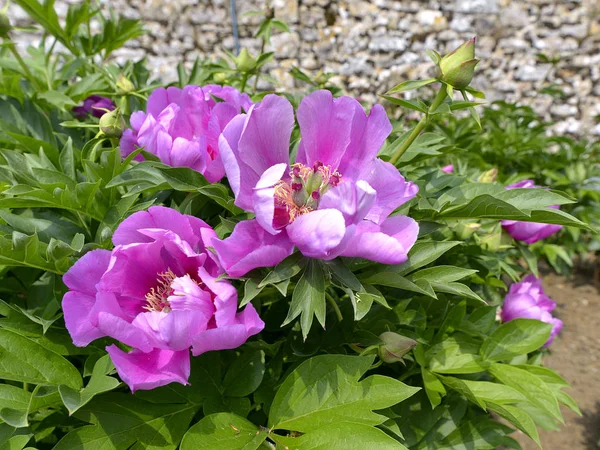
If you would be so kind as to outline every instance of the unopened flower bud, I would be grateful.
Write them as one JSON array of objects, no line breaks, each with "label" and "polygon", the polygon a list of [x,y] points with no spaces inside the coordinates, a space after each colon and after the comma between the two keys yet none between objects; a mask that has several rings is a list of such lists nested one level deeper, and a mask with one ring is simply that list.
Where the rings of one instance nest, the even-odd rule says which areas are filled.
[{"label": "unopened flower bud", "polygon": [[481,224],[475,223],[465,223],[459,222],[454,228],[457,235],[461,240],[465,240],[471,236],[472,236],[474,232],[478,230],[481,226]]},{"label": "unopened flower bud", "polygon": [[496,181],[498,170],[497,168],[493,168],[483,173],[478,177],[477,181],[483,183],[492,183]]},{"label": "unopened flower bud", "polygon": [[236,65],[238,70],[242,72],[249,72],[256,68],[257,60],[252,56],[248,50],[244,48],[236,58]]},{"label": "unopened flower bud", "polygon": [[442,58],[439,63],[440,78],[445,82],[454,87],[460,89],[467,87],[473,78],[474,70],[480,60],[475,58],[475,44],[476,38],[474,37],[456,49]]},{"label": "unopened flower bud", "polygon": [[383,341],[383,345],[380,345],[379,350],[379,356],[381,360],[387,363],[392,363],[401,361],[404,355],[405,355],[417,345],[416,341],[410,338],[406,337],[394,332],[389,331],[381,334],[379,338]]},{"label": "unopened flower bud", "polygon": [[122,115],[118,109],[105,113],[99,120],[100,129],[106,136],[111,137],[120,137],[125,129],[126,125],[125,121]]},{"label": "unopened flower bud", "polygon": [[0,37],[7,37],[9,32],[12,30],[12,27],[9,19],[5,12],[0,12]]},{"label": "unopened flower bud", "polygon": [[227,79],[227,75],[226,74],[222,72],[218,72],[213,75],[213,78],[216,83],[225,83]]},{"label": "unopened flower bud", "polygon": [[116,85],[121,93],[127,94],[132,92],[135,91],[135,87],[131,81],[126,77],[122,74],[119,74],[116,84]]}]

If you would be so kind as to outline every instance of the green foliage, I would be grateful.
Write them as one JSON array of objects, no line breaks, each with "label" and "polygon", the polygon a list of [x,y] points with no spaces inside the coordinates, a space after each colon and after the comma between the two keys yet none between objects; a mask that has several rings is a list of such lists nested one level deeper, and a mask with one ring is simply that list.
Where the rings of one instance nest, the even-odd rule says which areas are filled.
[{"label": "green foliage", "polygon": [[[126,116],[143,107],[153,87],[143,61],[118,66],[106,58],[143,31],[140,22],[110,14],[88,1],[70,5],[64,21],[58,19],[52,1],[16,0],[44,32],[46,41],[20,57],[7,37],[0,65],[0,405],[0,448],[54,449],[302,449],[480,449],[517,446],[509,434],[518,428],[539,444],[537,427],[552,428],[562,422],[560,403],[579,413],[576,402],[563,390],[569,386],[557,373],[540,365],[551,326],[525,318],[501,324],[495,319],[508,283],[519,279],[527,270],[538,273],[537,259],[544,256],[556,270],[570,270],[574,257],[584,258],[599,248],[595,230],[600,222],[598,187],[598,144],[547,135],[547,126],[530,109],[498,102],[476,114],[483,94],[467,86],[460,101],[446,83],[432,102],[401,98],[405,91],[439,88],[438,78],[402,82],[383,97],[389,104],[422,114],[424,119],[408,130],[398,124],[378,155],[400,167],[404,176],[420,186],[417,197],[396,211],[417,219],[420,235],[403,265],[385,265],[349,258],[319,261],[294,253],[274,268],[256,269],[234,283],[242,306],[252,302],[266,324],[264,332],[235,350],[207,353],[193,359],[189,386],[174,384],[133,394],[120,382],[104,347],[115,342],[102,338],[83,348],[75,347],[65,328],[60,305],[66,289],[60,278],[84,253],[97,248],[112,249],[111,234],[127,216],[158,203],[201,218],[225,238],[239,221],[252,217],[236,206],[227,180],[212,184],[192,169],[169,167],[147,153],[145,162],[133,160],[142,150],[122,159],[117,138],[100,133],[97,118],[76,119],[71,109],[91,94],[110,96]],[[255,34],[263,44],[260,54],[227,55],[215,61],[196,60],[189,71],[180,63],[178,85],[215,83],[235,86],[259,101],[266,92],[258,92],[259,81],[274,82],[263,70],[275,55],[265,50],[274,32],[288,33],[288,26],[267,9]],[[565,224],[561,234],[528,248],[501,235],[500,219]],[[379,356],[385,333],[396,333],[417,344],[398,361],[385,363]],[[289,72],[309,91],[323,88],[339,94],[328,73],[308,74],[295,67]],[[504,184],[529,177],[547,189],[504,189]],[[443,162],[456,164],[454,175],[438,171]],[[298,146],[298,129],[293,130],[292,154]],[[454,111],[469,110],[472,118],[456,117]],[[492,168],[498,168],[498,182],[490,182]],[[296,105],[301,95],[283,94]],[[429,53],[436,65],[443,57]]]}]

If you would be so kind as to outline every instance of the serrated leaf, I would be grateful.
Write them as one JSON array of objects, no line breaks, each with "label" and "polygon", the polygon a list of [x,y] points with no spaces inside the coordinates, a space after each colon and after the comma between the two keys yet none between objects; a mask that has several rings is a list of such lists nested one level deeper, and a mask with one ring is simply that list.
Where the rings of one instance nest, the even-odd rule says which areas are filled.
[{"label": "serrated leaf", "polygon": [[180,450],[254,450],[259,449],[267,437],[267,433],[263,431],[259,431],[256,425],[244,418],[234,414],[228,413],[216,413],[205,417],[187,431],[181,443]]},{"label": "serrated leaf", "polygon": [[538,320],[528,319],[515,319],[501,325],[489,336],[485,340],[480,350],[480,354],[485,360],[493,361],[508,360],[515,356],[529,353],[540,348],[548,339],[552,330],[552,324],[545,323]]},{"label": "serrated leaf", "polygon": [[419,388],[410,387],[392,378],[379,375],[374,375],[358,381],[370,367],[374,357],[368,357],[337,355],[322,355],[308,359],[298,366],[285,380],[277,391],[269,412],[269,428],[274,429],[281,429],[298,431],[308,433],[330,424],[350,423],[368,425],[378,425],[386,420],[385,416],[373,412],[396,404],[416,393]]}]

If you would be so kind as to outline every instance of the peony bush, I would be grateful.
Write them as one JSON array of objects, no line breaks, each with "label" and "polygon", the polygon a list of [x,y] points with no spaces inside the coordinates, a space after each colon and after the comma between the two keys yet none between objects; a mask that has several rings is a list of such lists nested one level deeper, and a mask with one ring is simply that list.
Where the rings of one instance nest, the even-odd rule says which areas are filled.
[{"label": "peony bush", "polygon": [[[470,86],[478,63],[475,37],[445,56],[430,50],[434,79],[404,81],[382,95],[382,104],[364,105],[329,84],[330,74],[290,73],[306,84],[301,93],[261,92],[255,88],[273,54],[252,55],[248,50],[214,61],[196,61],[190,71],[180,64],[178,82],[168,86],[150,79],[143,60],[118,66],[109,59],[113,50],[143,33],[141,24],[131,19],[102,17],[100,27],[89,27],[91,19],[103,14],[87,2],[71,5],[63,25],[51,6],[32,0],[15,0],[44,31],[46,40],[25,57],[14,46],[9,18],[3,17],[2,35],[7,63],[1,65],[0,108],[0,257],[2,284],[0,311],[0,447],[15,449],[321,449],[474,449],[517,448],[525,437],[539,443],[538,428],[557,429],[563,422],[560,404],[579,412],[562,377],[542,364],[564,324],[552,314],[557,304],[545,295],[537,262],[543,245],[559,246],[566,233],[592,234],[575,198],[548,182],[509,166],[477,164],[477,142],[481,143],[480,159],[488,150],[489,109],[482,107],[483,93]],[[267,44],[272,32],[287,32],[287,26],[267,12],[257,35]],[[403,115],[407,109],[421,116],[417,122]],[[461,152],[465,142],[476,150]]]}]

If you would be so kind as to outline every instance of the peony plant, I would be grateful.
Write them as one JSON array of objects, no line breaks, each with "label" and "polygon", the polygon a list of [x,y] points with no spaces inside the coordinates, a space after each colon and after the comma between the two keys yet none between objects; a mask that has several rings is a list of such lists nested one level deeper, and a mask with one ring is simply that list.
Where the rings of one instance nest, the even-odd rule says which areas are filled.
[{"label": "peony plant", "polygon": [[[119,66],[108,58],[115,49],[143,32],[137,20],[107,17],[91,26],[102,11],[90,11],[88,3],[70,5],[65,23],[35,0],[16,0],[63,50],[44,45],[22,57],[13,42],[10,22],[2,21],[4,48],[12,55],[2,69],[2,107],[10,111],[0,132],[0,258],[3,298],[0,304],[0,446],[8,448],[71,449],[277,449],[358,448],[396,449],[451,448],[520,448],[512,433],[517,429],[539,444],[538,426],[552,427],[563,422],[559,403],[579,412],[560,375],[543,365],[543,357],[560,337],[560,315],[542,289],[533,242],[548,236],[548,227],[589,230],[589,226],[564,210],[574,203],[572,196],[527,184],[505,187],[502,168],[475,166],[436,128],[452,122],[455,110],[471,110],[470,140],[483,140],[476,127],[487,126],[476,111],[483,94],[470,86],[476,65],[474,38],[446,56],[430,51],[436,78],[404,81],[384,94],[384,104],[365,106],[330,84],[331,74],[290,71],[304,86],[297,94],[258,91],[270,53],[252,54],[247,50],[217,61],[196,61],[189,72],[181,64],[176,86],[151,82],[142,61]],[[257,35],[266,47],[273,32],[286,32],[287,26],[267,9]],[[423,114],[419,122],[396,121],[398,105]],[[397,97],[417,88],[427,102]],[[85,116],[72,106],[84,103]],[[503,225],[519,242],[502,233]],[[90,116],[103,109],[101,120]]]}]

